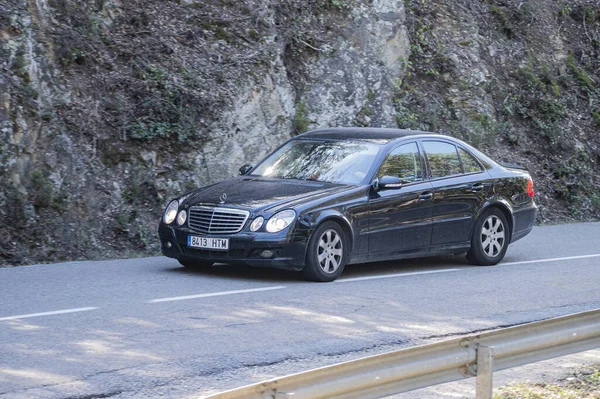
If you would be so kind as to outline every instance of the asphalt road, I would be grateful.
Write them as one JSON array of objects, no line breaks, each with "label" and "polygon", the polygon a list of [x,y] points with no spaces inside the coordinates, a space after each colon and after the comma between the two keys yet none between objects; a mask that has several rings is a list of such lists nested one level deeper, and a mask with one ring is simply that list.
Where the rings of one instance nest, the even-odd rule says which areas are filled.
[{"label": "asphalt road", "polygon": [[532,234],[510,247],[503,263],[495,267],[472,267],[461,257],[443,257],[350,266],[338,282],[322,284],[303,282],[298,274],[265,269],[251,269],[221,265],[200,273],[181,268],[175,261],[161,257],[111,261],[79,262],[0,269],[0,398],[97,398],[196,397],[279,375],[441,339],[463,333],[506,326],[592,309],[600,308],[600,223],[537,227]]}]

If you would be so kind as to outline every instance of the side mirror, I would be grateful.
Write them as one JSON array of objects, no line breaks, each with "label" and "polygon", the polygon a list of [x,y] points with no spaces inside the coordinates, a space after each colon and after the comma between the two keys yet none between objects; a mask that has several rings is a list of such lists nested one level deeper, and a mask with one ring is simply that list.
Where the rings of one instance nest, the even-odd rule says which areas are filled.
[{"label": "side mirror", "polygon": [[239,168],[240,175],[245,175],[252,170],[253,167],[252,166],[248,164],[245,164]]},{"label": "side mirror", "polygon": [[402,187],[402,181],[399,177],[391,176],[387,176],[387,175],[381,177],[378,182],[378,188],[381,189],[397,189]]}]

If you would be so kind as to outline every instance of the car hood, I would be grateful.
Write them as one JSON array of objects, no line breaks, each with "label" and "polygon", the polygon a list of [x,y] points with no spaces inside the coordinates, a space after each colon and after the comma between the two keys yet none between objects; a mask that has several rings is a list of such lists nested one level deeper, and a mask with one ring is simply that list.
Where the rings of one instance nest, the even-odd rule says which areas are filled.
[{"label": "car hood", "polygon": [[196,205],[217,205],[223,207],[229,206],[251,210],[257,212],[276,211],[285,207],[290,207],[338,192],[346,190],[353,186],[332,183],[286,179],[282,179],[246,176],[241,176],[193,191],[181,199],[184,207]]}]

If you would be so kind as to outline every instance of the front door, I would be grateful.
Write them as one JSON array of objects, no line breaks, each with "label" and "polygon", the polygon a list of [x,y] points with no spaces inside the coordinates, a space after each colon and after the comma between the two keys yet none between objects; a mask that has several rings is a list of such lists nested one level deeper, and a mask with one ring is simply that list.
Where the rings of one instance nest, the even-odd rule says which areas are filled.
[{"label": "front door", "polygon": [[403,144],[391,150],[378,171],[378,180],[385,176],[391,176],[400,178],[402,183],[400,188],[383,188],[371,190],[369,200],[369,235],[368,246],[370,256],[377,258],[388,253],[392,257],[395,253],[418,252],[428,249],[431,240],[432,224],[431,218],[432,212],[432,185],[424,179],[423,159],[416,141],[408,144]]}]

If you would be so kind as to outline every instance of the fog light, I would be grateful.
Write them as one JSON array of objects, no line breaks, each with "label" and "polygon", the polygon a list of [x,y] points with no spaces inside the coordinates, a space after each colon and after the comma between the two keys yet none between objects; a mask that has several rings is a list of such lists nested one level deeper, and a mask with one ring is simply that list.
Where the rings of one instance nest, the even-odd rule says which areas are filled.
[{"label": "fog light", "polygon": [[270,250],[265,250],[260,253],[261,257],[266,258],[272,258],[274,254],[274,252]]},{"label": "fog light", "polygon": [[172,249],[172,243],[169,241],[168,240],[165,244],[166,248],[170,249],[171,247]]}]

